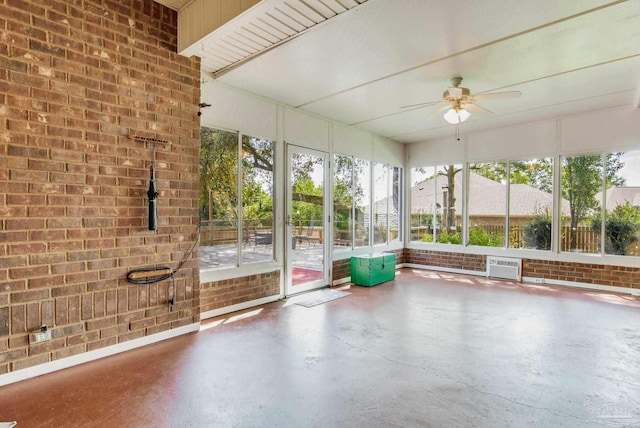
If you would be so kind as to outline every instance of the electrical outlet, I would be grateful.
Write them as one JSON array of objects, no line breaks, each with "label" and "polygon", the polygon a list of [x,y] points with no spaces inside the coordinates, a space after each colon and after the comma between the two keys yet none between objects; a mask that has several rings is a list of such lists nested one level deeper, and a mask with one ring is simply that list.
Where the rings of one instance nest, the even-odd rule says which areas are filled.
[{"label": "electrical outlet", "polygon": [[42,328],[40,332],[32,333],[29,336],[29,342],[30,344],[34,344],[47,341],[50,341],[52,338],[51,330],[46,328]]}]

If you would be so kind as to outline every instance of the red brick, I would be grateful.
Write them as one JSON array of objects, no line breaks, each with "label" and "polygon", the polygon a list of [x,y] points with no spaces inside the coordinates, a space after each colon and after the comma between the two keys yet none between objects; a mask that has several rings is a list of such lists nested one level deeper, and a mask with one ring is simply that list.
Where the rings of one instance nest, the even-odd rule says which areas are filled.
[{"label": "red brick", "polygon": [[68,297],[59,297],[54,299],[55,305],[55,325],[62,325],[67,324],[68,320]]},{"label": "red brick", "polygon": [[84,343],[80,345],[72,346],[64,348],[60,350],[53,352],[52,356],[52,360],[56,360],[71,357],[71,356],[80,354],[85,352],[85,348]]},{"label": "red brick", "polygon": [[87,351],[91,351],[105,347],[110,346],[117,344],[117,338],[115,337],[108,337],[110,338],[103,339],[88,343],[87,346]]},{"label": "red brick", "polygon": [[[144,318],[137,304],[147,305],[149,310],[167,310],[162,303],[166,295],[166,285],[149,286],[146,296],[138,296],[137,287],[129,287],[125,280],[126,268],[117,264],[135,254],[128,262],[142,265],[153,256],[161,260],[182,255],[188,243],[167,239],[174,234],[181,234],[179,225],[193,225],[193,206],[198,197],[197,187],[199,122],[195,116],[199,94],[199,62],[176,55],[176,12],[147,2],[140,11],[132,11],[126,2],[87,3],[80,6],[73,2],[49,0],[43,4],[21,0],[8,0],[0,5],[0,19],[12,40],[11,49],[0,40],[0,103],[7,106],[4,122],[6,144],[0,144],[0,242],[0,277],[4,283],[0,300],[13,311],[15,331],[36,326],[39,306],[43,324],[54,325],[61,339],[33,348],[33,352],[56,359],[115,343],[116,339],[65,330],[81,319],[87,322],[95,320],[94,305],[98,305],[104,313],[131,321]],[[126,138],[132,127],[166,132],[179,154],[161,155],[162,177],[177,192],[167,193],[161,208],[169,207],[169,198],[174,199],[170,210],[165,210],[157,240],[144,242],[146,217],[145,190],[149,149]],[[30,355],[16,353],[0,364],[0,372],[37,363]],[[122,333],[117,340],[123,341],[168,328],[170,322],[129,332],[108,326],[109,331]],[[182,317],[191,323],[195,301],[184,301],[185,306],[170,319],[180,325]],[[28,347],[26,333],[11,334],[7,347]],[[185,281],[178,282],[181,295],[193,294],[193,285],[185,292]],[[136,237],[121,248],[115,241],[121,237]],[[43,293],[40,300],[31,300],[30,292]],[[130,27],[126,15],[135,16],[136,26]],[[161,253],[154,255],[155,246],[162,245]],[[184,82],[172,82],[171,73]],[[189,194],[185,181],[193,181]],[[58,349],[67,340],[68,348]],[[187,95],[193,99],[185,105]]]},{"label": "red brick", "polygon": [[43,276],[49,273],[49,267],[45,265],[46,266],[40,266],[24,268],[13,268],[9,269],[9,277],[13,279],[25,279],[39,277]]}]

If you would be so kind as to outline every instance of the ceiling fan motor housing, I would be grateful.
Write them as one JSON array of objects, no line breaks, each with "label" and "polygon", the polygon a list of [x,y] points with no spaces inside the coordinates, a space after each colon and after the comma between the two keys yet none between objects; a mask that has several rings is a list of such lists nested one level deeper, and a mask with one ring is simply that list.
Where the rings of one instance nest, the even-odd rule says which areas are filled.
[{"label": "ceiling fan motor housing", "polygon": [[460,87],[451,87],[453,88],[448,88],[444,91],[443,95],[443,99],[448,102],[458,101],[468,99],[470,96],[470,92],[468,88]]}]

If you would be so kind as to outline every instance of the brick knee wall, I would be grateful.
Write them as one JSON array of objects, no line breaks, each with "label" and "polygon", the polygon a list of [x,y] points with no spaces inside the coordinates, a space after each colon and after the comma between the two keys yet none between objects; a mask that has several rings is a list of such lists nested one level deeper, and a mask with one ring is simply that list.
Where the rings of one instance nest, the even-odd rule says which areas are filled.
[{"label": "brick knee wall", "polygon": [[350,264],[350,259],[343,259],[339,260],[334,260],[332,266],[332,281],[342,280],[342,279],[350,277],[351,273]]},{"label": "brick knee wall", "polygon": [[481,272],[486,272],[486,255],[480,255],[449,252],[441,252],[428,250],[404,249],[404,262],[408,264],[413,264],[430,266]]},{"label": "brick knee wall", "polygon": [[[52,0],[44,2],[1,2],[0,8],[0,374],[112,345],[199,321],[199,281],[197,249],[175,276],[176,302],[171,311],[167,302],[174,289],[170,280],[148,285],[134,285],[125,281],[128,270],[156,265],[176,266],[196,241],[199,189],[199,140],[200,60],[177,56],[177,12],[148,0]],[[130,134],[171,140],[172,146],[158,146],[156,164],[159,227],[156,233],[147,229],[147,196],[151,151],[149,145],[126,138]],[[42,323],[52,328],[53,340],[29,346],[28,333],[38,330]]]},{"label": "brick knee wall", "polygon": [[627,267],[597,264],[575,263],[554,261],[523,259],[523,276],[527,277],[542,278],[550,280],[568,281],[589,284],[633,288],[640,288],[640,267]]},{"label": "brick knee wall", "polygon": [[[551,281],[564,281],[588,284],[633,288],[640,288],[640,267],[628,267],[597,264],[529,259],[525,258],[522,262],[522,277],[541,278]],[[486,255],[465,254],[449,252],[439,252],[426,250],[404,249],[406,263],[428,266],[459,269],[484,273],[486,269]]]},{"label": "brick knee wall", "polygon": [[280,271],[265,273],[210,282],[204,282],[201,285],[200,298],[200,312],[205,312],[259,299],[280,294]]}]

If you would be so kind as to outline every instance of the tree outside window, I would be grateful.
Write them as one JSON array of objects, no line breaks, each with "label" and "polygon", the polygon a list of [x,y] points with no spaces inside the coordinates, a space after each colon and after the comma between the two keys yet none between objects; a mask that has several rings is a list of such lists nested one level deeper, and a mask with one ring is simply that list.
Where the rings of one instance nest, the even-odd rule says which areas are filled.
[{"label": "tree outside window", "polygon": [[273,175],[274,141],[242,135],[241,139],[238,133],[202,127],[201,132],[200,167],[200,182],[201,252],[201,267],[206,268],[234,267],[244,263],[274,260],[273,251],[256,252],[256,237],[258,233],[273,234]]}]

